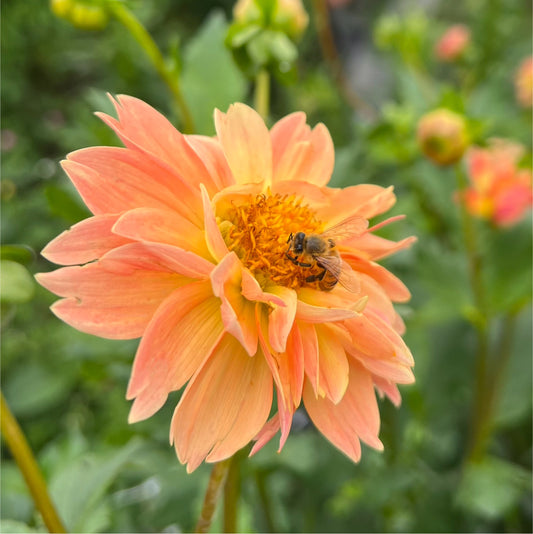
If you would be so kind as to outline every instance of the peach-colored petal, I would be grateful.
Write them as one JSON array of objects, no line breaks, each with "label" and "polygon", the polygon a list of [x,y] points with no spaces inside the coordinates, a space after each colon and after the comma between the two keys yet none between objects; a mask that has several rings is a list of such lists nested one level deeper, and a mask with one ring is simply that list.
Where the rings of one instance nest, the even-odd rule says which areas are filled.
[{"label": "peach-colored petal", "polygon": [[97,215],[81,221],[54,239],[42,250],[41,254],[50,261],[57,264],[68,265],[83,264],[97,259],[110,250],[130,242],[130,239],[112,233],[111,229],[121,214]]},{"label": "peach-colored petal", "polygon": [[359,439],[380,451],[384,448],[378,437],[380,420],[376,399],[370,374],[361,366],[351,361],[349,375],[349,381],[350,385],[341,401],[337,404],[332,403],[329,399],[316,398],[309,383],[304,386],[304,401],[306,409],[313,422],[327,439],[354,461],[359,461],[361,452]]},{"label": "peach-colored petal", "polygon": [[380,395],[382,398],[385,394],[393,404],[398,408],[401,404],[401,396],[396,384],[389,380],[384,379],[381,376],[373,375],[372,380]]},{"label": "peach-colored petal", "polygon": [[136,270],[134,266],[125,266],[128,270],[128,276],[119,271],[109,271],[99,262],[83,266],[66,267],[49,273],[43,273],[36,275],[38,282],[49,290],[60,296],[68,298],[56,302],[51,309],[60,318],[68,324],[84,332],[112,339],[128,339],[140,337],[158,306],[170,293],[184,282],[183,277],[172,272],[164,272],[157,268],[150,270],[145,268]]},{"label": "peach-colored petal", "polygon": [[200,192],[173,170],[135,151],[116,147],[93,147],[83,149],[70,153],[62,165],[91,211],[95,214],[116,213],[140,207],[166,208],[175,210],[202,228]]},{"label": "peach-colored petal", "polygon": [[167,165],[191,183],[198,185],[202,182],[213,194],[218,188],[207,170],[203,160],[188,143],[186,137],[182,134],[161,114],[148,104],[136,98],[125,95],[118,95],[116,101],[110,97],[118,113],[118,120],[103,113],[96,113],[108,126],[113,129],[127,147],[138,151],[145,155],[154,158]]},{"label": "peach-colored petal", "polygon": [[235,185],[235,180],[229,167],[222,148],[217,139],[209,137],[197,135],[190,135],[186,137],[187,143],[191,146],[202,160],[211,176],[212,181],[214,182],[218,191],[230,186]]},{"label": "peach-colored petal", "polygon": [[172,210],[142,207],[130,210],[121,215],[113,227],[113,233],[138,241],[147,241],[171,245],[187,250],[205,258],[210,258],[205,241],[204,232],[178,213]]},{"label": "peach-colored petal", "polygon": [[216,266],[211,275],[212,286],[214,294],[221,299],[222,321],[227,332],[231,333],[243,346],[251,357],[257,351],[258,336],[255,321],[255,304],[244,297],[241,291],[242,274],[243,268],[235,253],[231,252]]},{"label": "peach-colored petal", "polygon": [[408,248],[417,241],[416,237],[412,236],[396,242],[368,233],[350,240],[350,242],[343,243],[343,246],[352,248],[352,253],[355,255],[365,259],[375,261],[384,258],[401,250]]},{"label": "peach-colored petal", "polygon": [[191,377],[224,334],[220,314],[220,301],[212,295],[211,287],[208,281],[190,283],[174,291],[159,307],[145,331],[136,355],[126,397],[135,400],[129,415],[129,422],[136,422],[151,416],[165,403],[169,392],[180,389]]},{"label": "peach-colored petal", "polygon": [[215,213],[207,192],[203,186],[200,186],[201,191],[204,215],[205,234],[206,244],[211,255],[215,260],[219,261],[226,256],[229,252],[216,221]]},{"label": "peach-colored petal", "polygon": [[269,342],[273,349],[278,352],[284,352],[286,348],[287,339],[292,327],[296,313],[297,301],[296,291],[280,286],[273,286],[269,288],[269,293],[276,295],[283,301],[284,305],[280,306],[273,304],[269,315],[269,321],[268,336]]},{"label": "peach-colored petal", "polygon": [[272,378],[264,359],[257,357],[249,357],[238,341],[231,336],[225,335],[206,362],[188,385],[174,414],[171,425],[170,438],[182,463],[187,463],[187,471],[192,472],[207,456],[207,461],[215,462],[230,456],[250,441],[261,429],[268,417],[272,402]]},{"label": "peach-colored petal", "polygon": [[260,116],[251,108],[243,104],[236,103],[231,106],[226,114],[216,110],[215,115],[215,123],[217,134],[234,177],[237,184],[260,183],[269,186],[272,182],[272,150],[269,132]]},{"label": "peach-colored petal", "polygon": [[328,182],[332,174],[334,163],[334,149],[330,134],[323,124],[319,124],[311,131],[305,121],[305,114],[300,112],[289,115],[275,124],[271,131],[274,167],[274,182],[285,180],[295,181],[303,181],[322,186]]},{"label": "peach-colored petal", "polygon": [[320,219],[328,221],[330,226],[352,215],[357,215],[369,219],[386,211],[392,207],[396,202],[396,198],[393,192],[393,187],[384,188],[376,185],[365,184],[362,184],[335,190],[329,203],[322,208],[317,209],[317,213]]},{"label": "peach-colored petal", "polygon": [[256,442],[252,448],[250,452],[249,456],[253,456],[269,442],[275,435],[280,429],[280,424],[279,415],[277,412],[263,427],[257,435],[253,438]]},{"label": "peach-colored petal", "polygon": [[340,340],[338,330],[332,325],[328,326],[324,325],[315,325],[315,329],[317,336],[319,355],[319,367],[318,392],[320,397],[327,397],[336,405],[342,398],[348,385],[348,361],[343,344]]},{"label": "peach-colored petal", "polygon": [[375,262],[366,260],[351,254],[347,254],[343,253],[343,258],[349,263],[353,270],[366,274],[374,279],[387,294],[392,301],[397,302],[405,302],[409,300],[411,295],[407,288],[398,278],[385,268]]},{"label": "peach-colored petal", "polygon": [[295,324],[294,329],[298,331],[302,345],[305,374],[313,388],[314,393],[318,398],[319,392],[319,358],[320,358],[317,334],[314,325],[302,321]]}]

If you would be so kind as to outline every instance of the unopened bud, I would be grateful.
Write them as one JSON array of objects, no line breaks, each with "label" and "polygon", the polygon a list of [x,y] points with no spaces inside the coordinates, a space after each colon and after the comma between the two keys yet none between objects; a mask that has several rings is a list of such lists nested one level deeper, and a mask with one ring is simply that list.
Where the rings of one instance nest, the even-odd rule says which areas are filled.
[{"label": "unopened bud", "polygon": [[471,37],[469,28],[467,26],[460,24],[450,26],[437,43],[435,47],[435,56],[442,61],[452,62],[462,57],[470,42]]},{"label": "unopened bud", "polygon": [[418,123],[417,136],[419,146],[426,156],[434,162],[440,165],[448,165],[459,161],[469,144],[469,136],[467,126],[464,117],[450,110],[441,108],[431,112],[423,116]]}]

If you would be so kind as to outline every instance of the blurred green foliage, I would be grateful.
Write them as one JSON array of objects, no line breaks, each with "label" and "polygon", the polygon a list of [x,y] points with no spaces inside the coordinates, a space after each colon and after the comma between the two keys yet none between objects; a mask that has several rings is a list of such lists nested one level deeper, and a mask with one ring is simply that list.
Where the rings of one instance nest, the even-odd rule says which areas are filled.
[{"label": "blurred green foliage", "polygon": [[[354,466],[319,435],[301,413],[281,455],[275,442],[240,465],[241,493],[238,522],[240,531],[335,532],[531,532],[531,392],[531,217],[512,229],[495,229],[479,223],[491,321],[492,365],[508,351],[510,360],[499,378],[490,441],[481,462],[464,466],[463,460],[472,423],[475,333],[470,322],[473,303],[454,193],[454,170],[437,168],[422,157],[415,140],[416,122],[426,112],[441,105],[464,113],[475,126],[477,143],[492,136],[512,138],[531,148],[531,115],[514,102],[513,75],[522,58],[531,53],[531,5],[517,0],[469,0],[460,3],[434,2],[430,11],[423,11],[416,1],[403,11],[393,2],[379,2],[367,13],[355,2],[340,9],[349,16],[363,17],[368,50],[388,74],[385,95],[379,101],[371,91],[359,95],[376,109],[376,119],[368,120],[354,112],[320,54],[316,31],[311,23],[302,42],[296,83],[273,86],[272,120],[297,109],[307,111],[309,123],[326,122],[337,146],[333,186],[370,182],[394,187],[399,198],[393,214],[406,213],[408,218],[381,233],[394,239],[417,234],[418,245],[384,262],[412,290],[412,301],[399,307],[407,325],[406,341],[416,358],[416,385],[402,388],[403,404],[399,410],[381,401],[383,454],[365,448],[360,464]],[[168,443],[168,427],[178,392],[155,417],[132,426],[126,424],[129,404],[124,398],[136,342],[107,341],[80,333],[57,320],[47,308],[56,299],[36,284],[29,274],[53,268],[37,254],[50,239],[89,214],[57,164],[68,152],[85,146],[119,144],[111,132],[91,114],[96,110],[112,113],[106,92],[131,94],[145,100],[176,121],[167,89],[124,28],[111,20],[104,32],[84,32],[53,16],[46,2],[4,1],[2,8],[2,389],[39,459],[58,508],[69,529],[78,532],[180,532],[194,528],[210,468],[204,465],[188,476]],[[128,3],[175,65],[199,133],[213,134],[212,109],[250,98],[251,88],[223,46],[231,14],[232,2],[142,1]],[[8,449],[4,448],[2,459],[0,530],[7,532],[41,532],[45,530]],[[459,21],[472,27],[473,51],[457,65],[437,63],[431,54],[435,41],[448,25]]]}]

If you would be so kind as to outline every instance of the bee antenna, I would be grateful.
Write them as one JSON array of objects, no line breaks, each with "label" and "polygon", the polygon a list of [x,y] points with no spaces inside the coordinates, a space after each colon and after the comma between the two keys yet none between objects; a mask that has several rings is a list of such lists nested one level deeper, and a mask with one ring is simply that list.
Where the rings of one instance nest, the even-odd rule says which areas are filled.
[{"label": "bee antenna", "polygon": [[293,233],[291,232],[287,240],[287,244],[288,243],[293,239]]}]

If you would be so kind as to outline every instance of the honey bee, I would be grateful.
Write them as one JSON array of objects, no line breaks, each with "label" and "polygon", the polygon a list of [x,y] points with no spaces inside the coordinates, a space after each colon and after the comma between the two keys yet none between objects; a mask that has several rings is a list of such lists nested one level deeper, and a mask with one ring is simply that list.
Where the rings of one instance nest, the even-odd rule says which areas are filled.
[{"label": "honey bee", "polygon": [[305,234],[304,232],[290,233],[287,242],[289,246],[286,252],[286,257],[294,264],[307,269],[317,265],[323,269],[320,273],[311,275],[306,278],[306,282],[319,282],[319,289],[326,291],[330,291],[339,283],[348,290],[354,292],[359,292],[359,283],[355,273],[351,268],[341,257],[336,247],[337,243],[361,234],[367,229],[367,220],[359,216],[352,216],[318,234]]}]

